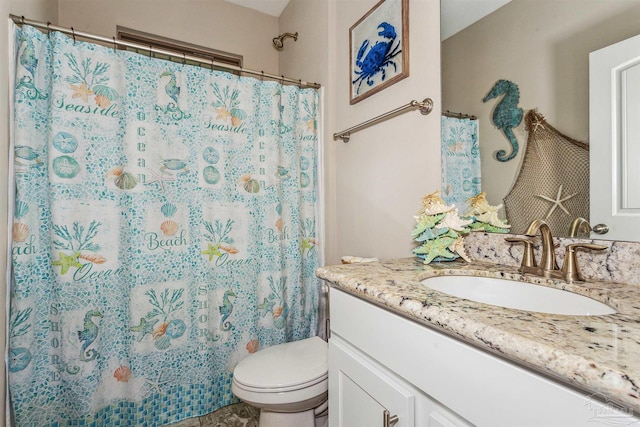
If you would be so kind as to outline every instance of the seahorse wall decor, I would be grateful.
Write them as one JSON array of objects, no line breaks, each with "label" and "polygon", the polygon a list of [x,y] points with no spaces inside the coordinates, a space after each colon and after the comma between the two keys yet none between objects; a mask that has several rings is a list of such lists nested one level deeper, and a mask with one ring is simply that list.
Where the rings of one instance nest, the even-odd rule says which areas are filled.
[{"label": "seahorse wall decor", "polygon": [[484,103],[503,94],[505,94],[493,111],[492,120],[495,126],[503,132],[512,146],[512,151],[508,156],[505,150],[500,150],[495,154],[498,161],[505,162],[514,158],[518,153],[519,145],[513,130],[516,127],[521,123],[523,116],[523,109],[517,107],[519,100],[519,90],[517,85],[510,81],[501,79],[497,81],[487,96],[482,99]]}]

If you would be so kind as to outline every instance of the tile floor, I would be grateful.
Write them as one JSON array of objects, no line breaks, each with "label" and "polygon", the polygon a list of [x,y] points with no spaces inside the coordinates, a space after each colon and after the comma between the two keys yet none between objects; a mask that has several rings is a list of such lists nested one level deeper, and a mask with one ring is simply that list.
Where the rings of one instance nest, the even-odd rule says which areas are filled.
[{"label": "tile floor", "polygon": [[200,417],[187,419],[177,423],[172,424],[166,427],[257,427],[259,418],[259,410],[244,403],[238,403],[221,408],[214,412]]}]

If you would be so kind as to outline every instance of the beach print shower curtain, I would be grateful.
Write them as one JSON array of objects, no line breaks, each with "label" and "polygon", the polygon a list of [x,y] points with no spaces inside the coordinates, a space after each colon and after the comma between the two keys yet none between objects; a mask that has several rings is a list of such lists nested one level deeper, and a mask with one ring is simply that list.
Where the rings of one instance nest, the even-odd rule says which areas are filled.
[{"label": "beach print shower curtain", "polygon": [[90,43],[84,43],[54,32],[48,35],[30,27],[15,28],[15,69],[13,137],[15,180],[8,370],[12,415],[17,426],[158,426],[209,412],[234,401],[230,388],[233,368],[242,359],[260,348],[315,335],[319,284],[313,273],[318,263],[317,216],[317,133],[318,92],[151,58]]},{"label": "beach print shower curtain", "polygon": [[448,117],[443,115],[441,119],[441,182],[442,198],[448,204],[455,204],[462,215],[469,210],[467,200],[481,192],[481,165],[478,134],[478,119]]}]

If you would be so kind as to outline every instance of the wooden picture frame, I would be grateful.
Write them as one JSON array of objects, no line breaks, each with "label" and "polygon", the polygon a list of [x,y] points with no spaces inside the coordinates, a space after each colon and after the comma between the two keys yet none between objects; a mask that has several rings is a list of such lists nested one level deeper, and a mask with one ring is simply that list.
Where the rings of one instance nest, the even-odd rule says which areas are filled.
[{"label": "wooden picture frame", "polygon": [[408,0],[381,0],[350,28],[350,104],[354,104],[409,76],[409,39]]}]

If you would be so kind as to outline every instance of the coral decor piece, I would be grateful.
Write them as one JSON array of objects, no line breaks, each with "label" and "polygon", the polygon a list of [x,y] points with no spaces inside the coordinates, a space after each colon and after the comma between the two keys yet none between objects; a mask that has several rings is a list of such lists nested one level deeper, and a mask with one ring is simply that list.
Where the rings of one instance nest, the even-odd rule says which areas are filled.
[{"label": "coral decor piece", "polygon": [[459,218],[458,209],[453,205],[448,206],[440,196],[440,190],[426,196],[422,200],[423,205],[415,218],[417,223],[416,227],[412,233],[413,239],[421,245],[413,249],[413,253],[423,260],[426,265],[434,261],[450,261],[462,257],[465,261],[470,262],[470,260],[464,251],[463,236],[471,231],[468,227],[474,220]]},{"label": "coral decor piece", "polygon": [[462,216],[465,218],[470,219],[473,221],[468,227],[473,231],[482,231],[500,233],[508,233],[511,226],[507,224],[507,220],[501,220],[498,216],[498,211],[502,208],[502,204],[495,206],[490,205],[486,199],[486,192],[482,192],[468,199],[470,210]]}]

